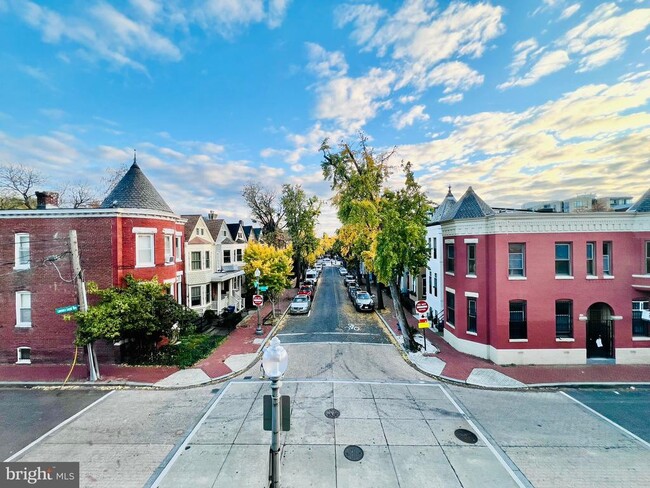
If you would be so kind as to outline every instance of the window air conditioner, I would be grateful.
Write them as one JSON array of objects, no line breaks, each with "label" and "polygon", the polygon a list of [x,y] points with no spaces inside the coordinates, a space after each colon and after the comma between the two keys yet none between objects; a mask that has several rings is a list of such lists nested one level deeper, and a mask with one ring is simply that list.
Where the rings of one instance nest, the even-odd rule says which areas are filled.
[{"label": "window air conditioner", "polygon": [[172,255],[167,257],[167,262],[171,263],[172,262],[174,261],[174,256]]},{"label": "window air conditioner", "polygon": [[650,321],[650,310],[642,310],[641,315],[641,319],[646,321]]}]

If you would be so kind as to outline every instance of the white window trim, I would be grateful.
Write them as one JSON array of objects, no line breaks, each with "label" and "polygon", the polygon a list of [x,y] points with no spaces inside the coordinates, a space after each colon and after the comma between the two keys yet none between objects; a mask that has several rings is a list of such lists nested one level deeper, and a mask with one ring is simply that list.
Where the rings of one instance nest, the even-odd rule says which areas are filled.
[{"label": "white window trim", "polygon": [[[153,235],[155,232],[151,233],[145,232],[136,234],[135,250],[136,254],[136,263],[135,268],[148,268],[155,267],[155,239]],[[151,254],[152,262],[139,262],[139,246],[138,241],[140,236],[146,237],[150,237],[151,241]]]},{"label": "white window trim", "polygon": [[452,239],[444,239],[444,244],[453,244],[455,243],[455,239],[451,238]]},{"label": "white window trim", "polygon": [[528,277],[524,276],[508,276],[508,280],[511,281],[526,281]]},{"label": "white window trim", "polygon": [[25,290],[16,292],[15,296],[16,306],[15,310],[16,316],[16,323],[15,327],[20,328],[31,328],[33,321],[27,322],[20,322],[21,299],[20,297],[28,294],[30,297],[30,311],[32,310],[31,297],[31,292]]},{"label": "white window trim", "polygon": [[615,277],[614,275],[604,275],[603,274],[602,279],[608,280],[612,280],[616,278]]},{"label": "white window trim", "polygon": [[465,238],[464,241],[465,244],[478,244],[478,238]]},{"label": "white window trim", "polygon": [[558,280],[571,280],[575,279],[574,276],[564,275],[555,275],[555,279]]},{"label": "white window trim", "polygon": [[560,337],[556,337],[555,341],[558,342],[575,342],[575,338]]},{"label": "white window trim", "polygon": [[[15,233],[15,249],[14,268],[12,269],[19,270],[30,269],[31,261],[31,252],[29,238],[29,233]],[[27,235],[27,242],[28,258],[27,263],[19,263],[20,259],[20,238]]]},{"label": "white window trim", "polygon": [[[192,307],[199,307],[203,306],[204,292],[204,287],[200,285],[193,285],[189,287],[189,306]],[[200,303],[197,305],[193,305],[192,302],[192,290],[196,288],[200,289],[199,290],[199,295]]]},{"label": "white window trim", "polygon": [[594,275],[586,275],[586,279],[589,280],[597,280],[599,279],[598,276]]},{"label": "white window trim", "polygon": [[137,234],[157,234],[158,230],[157,228],[143,227],[133,227],[132,232],[132,233]]},{"label": "white window trim", "polygon": [[16,348],[17,354],[17,360],[15,364],[31,364],[31,359],[20,359],[20,350],[23,349],[29,349],[30,351],[30,358],[31,356],[31,348],[27,346],[23,346]]},{"label": "white window trim", "polygon": [[464,276],[467,278],[474,279],[478,278],[477,277],[477,275],[473,274],[468,274]]},{"label": "white window trim", "polygon": [[469,335],[474,336],[478,336],[478,333],[477,332],[467,331],[466,330],[466,334]]},{"label": "white window trim", "polygon": [[650,279],[650,274],[633,274],[632,276],[633,278]]},{"label": "white window trim", "polygon": [[638,342],[645,341],[650,341],[650,337],[648,336],[633,336],[632,339],[633,343],[634,342],[640,341]]},{"label": "white window trim", "polygon": [[166,235],[174,235],[175,233],[174,229],[164,228],[162,232]]},{"label": "white window trim", "polygon": [[465,291],[464,294],[465,297],[475,298],[479,298],[479,294],[480,293],[476,292]]},{"label": "white window trim", "polygon": [[528,339],[509,339],[509,342],[512,343],[524,343],[528,342]]},{"label": "white window trim", "polygon": [[[175,264],[175,260],[174,255],[175,245],[174,238],[173,234],[166,233],[163,237],[163,241],[165,256],[165,265],[167,266]],[[171,254],[167,254],[167,240],[171,241],[170,242],[170,248]]]},{"label": "white window trim", "polygon": [[[177,232],[175,235],[174,242],[174,250],[176,254],[175,258],[177,263],[182,261],[182,234]],[[178,243],[180,245],[175,245]]]},{"label": "white window trim", "polygon": [[445,287],[445,291],[447,291],[454,294],[456,293],[454,289],[447,287]]}]

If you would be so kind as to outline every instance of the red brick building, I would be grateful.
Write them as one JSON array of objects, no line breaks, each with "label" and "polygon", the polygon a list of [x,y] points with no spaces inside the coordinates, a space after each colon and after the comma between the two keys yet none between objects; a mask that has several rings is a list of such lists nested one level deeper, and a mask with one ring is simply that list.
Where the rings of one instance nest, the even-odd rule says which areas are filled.
[{"label": "red brick building", "polygon": [[[156,278],[170,285],[170,292],[178,299],[183,271],[183,243],[184,221],[172,211],[135,163],[97,209],[58,209],[57,195],[53,193],[37,193],[38,203],[36,210],[0,210],[0,311],[0,363],[68,362],[73,358],[75,324],[55,313],[56,308],[80,303],[73,277],[69,232],[76,229],[80,259],[85,281],[94,281],[102,288],[121,285],[125,276],[130,274],[139,279]],[[99,347],[100,359],[112,358],[111,349]]]}]

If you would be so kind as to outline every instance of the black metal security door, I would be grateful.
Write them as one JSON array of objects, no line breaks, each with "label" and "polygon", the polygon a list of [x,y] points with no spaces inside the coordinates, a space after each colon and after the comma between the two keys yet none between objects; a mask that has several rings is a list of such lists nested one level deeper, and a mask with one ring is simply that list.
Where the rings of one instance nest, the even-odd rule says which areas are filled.
[{"label": "black metal security door", "polygon": [[587,334],[587,358],[614,358],[613,329],[612,312],[610,307],[604,303],[598,303],[591,306],[588,311]]}]

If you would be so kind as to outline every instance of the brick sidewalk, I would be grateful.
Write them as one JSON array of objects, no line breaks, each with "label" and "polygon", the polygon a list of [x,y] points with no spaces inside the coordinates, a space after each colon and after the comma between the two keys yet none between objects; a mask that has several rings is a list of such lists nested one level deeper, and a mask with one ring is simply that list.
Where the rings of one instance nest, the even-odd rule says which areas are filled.
[{"label": "brick sidewalk", "polygon": [[[465,382],[474,369],[491,369],[527,385],[573,383],[636,383],[643,382],[650,383],[650,365],[618,365],[614,364],[600,365],[523,365],[499,366],[490,361],[457,351],[432,329],[425,329],[425,335],[427,340],[441,351],[435,356],[446,363],[442,373],[444,377]],[[383,317],[397,336],[402,338],[393,309],[392,298],[384,294],[385,310],[380,312]],[[417,329],[418,323],[415,317],[405,310],[408,324]]]}]

